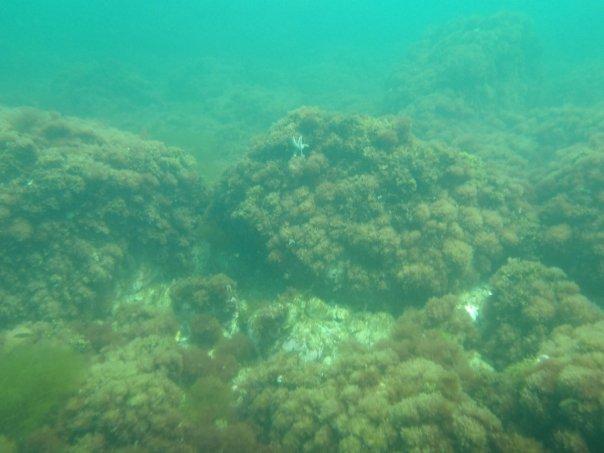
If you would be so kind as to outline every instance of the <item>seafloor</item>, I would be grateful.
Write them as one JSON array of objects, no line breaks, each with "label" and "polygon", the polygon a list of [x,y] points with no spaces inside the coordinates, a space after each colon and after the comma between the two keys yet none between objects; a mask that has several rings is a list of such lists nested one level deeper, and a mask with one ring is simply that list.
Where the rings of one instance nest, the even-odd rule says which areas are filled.
[{"label": "seafloor", "polygon": [[[95,122],[39,109],[4,107],[0,115],[0,452],[220,452],[371,451],[460,452],[601,451],[604,439],[604,103],[589,94],[603,86],[604,71],[578,72],[550,85],[541,82],[534,34],[524,17],[504,14],[456,21],[424,36],[392,73],[370,116],[303,106],[288,113],[256,138],[243,157],[209,182],[195,153]],[[241,109],[220,117],[268,114]],[[225,139],[224,149],[235,149],[239,136]],[[250,136],[265,127],[248,121]]]}]

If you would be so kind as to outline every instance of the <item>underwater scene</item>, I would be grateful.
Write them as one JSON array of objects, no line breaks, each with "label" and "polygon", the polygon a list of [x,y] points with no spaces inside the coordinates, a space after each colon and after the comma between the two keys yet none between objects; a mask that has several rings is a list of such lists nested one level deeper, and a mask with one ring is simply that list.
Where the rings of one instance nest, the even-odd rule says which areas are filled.
[{"label": "underwater scene", "polygon": [[327,0],[145,0],[2,0],[0,11],[0,453],[401,452],[602,452],[604,445],[604,6],[600,0],[469,0],[463,1]]}]

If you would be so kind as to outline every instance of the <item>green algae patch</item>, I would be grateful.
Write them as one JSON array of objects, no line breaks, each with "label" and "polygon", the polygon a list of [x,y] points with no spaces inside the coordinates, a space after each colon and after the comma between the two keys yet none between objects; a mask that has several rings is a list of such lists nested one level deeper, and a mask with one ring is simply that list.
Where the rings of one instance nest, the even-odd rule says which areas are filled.
[{"label": "green algae patch", "polygon": [[75,390],[85,366],[84,358],[79,354],[65,347],[48,344],[36,344],[16,348],[0,355],[0,434],[15,438],[21,438],[48,421],[54,416],[70,394]]},{"label": "green algae patch", "polygon": [[233,417],[234,401],[234,396],[228,383],[224,382],[216,376],[207,376],[196,381],[187,392],[184,408],[184,413],[192,420],[199,423],[226,423]]}]

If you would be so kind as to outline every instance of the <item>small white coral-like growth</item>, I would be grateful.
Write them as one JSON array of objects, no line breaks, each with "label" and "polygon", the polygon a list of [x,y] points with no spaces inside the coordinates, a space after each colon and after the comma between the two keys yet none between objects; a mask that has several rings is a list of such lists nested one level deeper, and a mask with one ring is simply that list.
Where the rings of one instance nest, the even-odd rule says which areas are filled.
[{"label": "small white coral-like growth", "polygon": [[304,153],[304,149],[309,147],[309,145],[303,142],[303,138],[300,134],[298,137],[292,137],[292,143],[293,145],[299,153],[300,158],[301,157],[305,157]]}]

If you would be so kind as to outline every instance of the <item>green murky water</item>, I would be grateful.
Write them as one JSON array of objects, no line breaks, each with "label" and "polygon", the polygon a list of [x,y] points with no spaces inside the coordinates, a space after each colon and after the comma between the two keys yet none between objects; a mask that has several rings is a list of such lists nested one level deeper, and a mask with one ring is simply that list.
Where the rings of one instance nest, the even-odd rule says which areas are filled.
[{"label": "green murky water", "polygon": [[503,451],[599,451],[604,443],[604,85],[604,10],[598,1],[516,2],[318,2],[97,1],[29,2],[7,0],[0,9],[0,452]]}]

